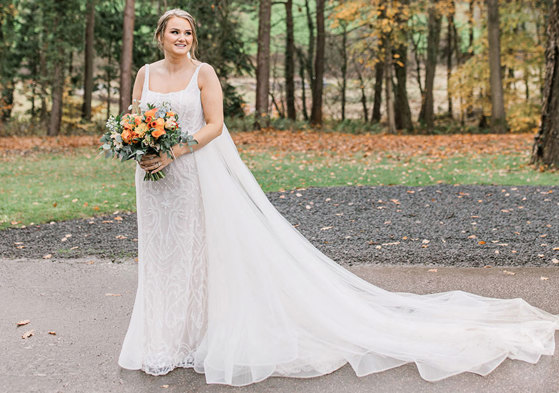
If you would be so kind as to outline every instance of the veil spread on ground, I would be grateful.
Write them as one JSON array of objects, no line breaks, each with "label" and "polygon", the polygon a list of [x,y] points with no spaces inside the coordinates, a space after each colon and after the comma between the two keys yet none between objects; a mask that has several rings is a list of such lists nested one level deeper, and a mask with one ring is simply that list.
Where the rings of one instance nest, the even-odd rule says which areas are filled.
[{"label": "veil spread on ground", "polygon": [[507,358],[536,363],[542,355],[553,355],[555,330],[559,329],[559,317],[530,305],[520,298],[506,299],[487,298],[462,291],[453,291],[424,295],[386,291],[363,280],[342,267],[315,248],[274,208],[240,157],[225,125],[222,134],[207,145],[194,153],[198,171],[204,209],[208,256],[208,327],[194,360],[194,370],[205,373],[207,382],[241,386],[262,380],[270,376],[311,377],[332,372],[348,362],[359,376],[414,362],[422,378],[435,381],[463,372],[488,374]]}]

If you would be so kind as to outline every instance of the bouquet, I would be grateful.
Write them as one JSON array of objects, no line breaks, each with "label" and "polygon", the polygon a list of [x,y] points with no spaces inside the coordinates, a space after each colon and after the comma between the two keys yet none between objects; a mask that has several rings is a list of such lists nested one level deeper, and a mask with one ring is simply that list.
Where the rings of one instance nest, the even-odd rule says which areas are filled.
[{"label": "bouquet", "polygon": [[[189,147],[198,143],[191,135],[183,134],[178,123],[178,115],[171,110],[167,102],[158,107],[148,103],[148,109],[142,113],[139,109],[137,101],[133,113],[127,113],[116,116],[111,115],[107,121],[106,126],[107,130],[99,140],[104,144],[98,148],[107,157],[119,157],[122,161],[133,159],[139,163],[144,155],[165,153],[171,158],[175,158],[172,149],[173,145],[186,143]],[[146,172],[144,180],[156,181],[166,176],[161,170],[155,173]]]}]

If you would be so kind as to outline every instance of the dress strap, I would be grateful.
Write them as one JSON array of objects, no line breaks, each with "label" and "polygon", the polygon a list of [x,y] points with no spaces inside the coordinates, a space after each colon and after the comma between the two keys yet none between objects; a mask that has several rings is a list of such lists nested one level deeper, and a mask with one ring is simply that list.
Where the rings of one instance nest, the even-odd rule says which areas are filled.
[{"label": "dress strap", "polygon": [[145,91],[149,90],[149,64],[145,64],[145,75],[143,89]]},{"label": "dress strap", "polygon": [[195,70],[195,71],[192,77],[192,83],[195,83],[197,87],[198,85],[198,84],[197,80],[199,71],[202,65],[206,63],[204,63],[203,62],[199,64]]}]

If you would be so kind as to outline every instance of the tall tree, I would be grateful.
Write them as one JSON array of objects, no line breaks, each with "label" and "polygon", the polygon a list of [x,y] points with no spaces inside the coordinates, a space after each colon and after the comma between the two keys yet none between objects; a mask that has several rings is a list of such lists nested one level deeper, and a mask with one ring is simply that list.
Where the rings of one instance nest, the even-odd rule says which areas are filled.
[{"label": "tall tree", "polygon": [[428,14],[428,31],[427,54],[425,69],[425,82],[424,93],[422,99],[422,104],[419,117],[419,121],[426,125],[428,128],[432,128],[434,124],[434,98],[433,93],[435,76],[438,56],[441,27],[441,17],[440,13],[437,9],[436,4],[437,0],[431,0],[429,5]]},{"label": "tall tree", "polygon": [[82,110],[82,115],[85,120],[91,120],[92,93],[93,89],[93,59],[94,37],[95,6],[95,0],[87,0],[87,15],[85,35],[84,68],[84,98]]},{"label": "tall tree", "polygon": [[543,97],[543,106],[540,127],[534,143],[532,155],[532,163],[541,164],[554,167],[559,169],[559,0],[554,0],[548,22],[547,32],[548,36],[548,42],[546,50],[546,67]]},{"label": "tall tree", "polygon": [[285,58],[285,89],[287,109],[287,117],[292,120],[296,120],[295,99],[295,85],[294,81],[295,67],[294,54],[295,56],[294,32],[293,15],[293,0],[286,0],[285,4],[286,10],[286,35]]},{"label": "tall tree", "polygon": [[500,49],[500,36],[499,9],[498,0],[486,0],[487,12],[487,23],[489,50],[490,81],[491,97],[491,111],[492,115],[491,120],[491,128],[494,133],[503,133],[507,131],[506,116],[504,106],[504,99]]},{"label": "tall tree", "polygon": [[342,29],[342,43],[341,50],[342,58],[341,71],[342,75],[341,98],[341,121],[345,120],[346,106],[347,79],[348,58],[347,49],[347,34],[348,36],[347,28],[347,24],[344,20],[340,22]]},{"label": "tall tree", "polygon": [[451,0],[450,5],[450,9],[447,15],[447,44],[446,48],[447,68],[447,93],[448,109],[448,113],[451,119],[453,116],[453,107],[452,96],[448,87],[452,76],[452,63],[453,45],[455,42],[454,34],[455,30],[454,21],[455,5],[454,0]]},{"label": "tall tree", "polygon": [[52,104],[47,131],[47,135],[52,136],[58,135],[61,126],[63,101],[65,60],[64,61],[65,53],[63,47],[60,45],[56,53],[58,55],[54,61],[53,67],[52,94]]},{"label": "tall tree", "polygon": [[256,72],[256,92],[255,115],[255,128],[261,129],[261,118],[268,115],[268,104],[270,68],[270,41],[271,19],[271,0],[260,0],[259,11],[258,42]]},{"label": "tall tree", "polygon": [[385,79],[384,83],[385,85],[385,98],[387,118],[388,127],[390,133],[396,133],[396,128],[393,95],[392,91],[393,87],[392,76],[392,71],[393,63],[392,61],[391,38],[388,33],[385,38],[384,46],[385,50],[384,59],[385,63],[384,67]]},{"label": "tall tree", "polygon": [[373,110],[372,108],[371,122],[380,122],[381,118],[382,91],[384,71],[384,62],[379,60],[375,65],[375,76],[374,93]]},{"label": "tall tree", "polygon": [[322,115],[323,89],[324,64],[325,46],[325,20],[324,16],[325,0],[316,0],[316,25],[317,29],[316,40],[316,51],[314,65],[315,78],[314,78],[312,90],[312,98],[311,121],[312,124],[321,125],[323,120]]},{"label": "tall tree", "polygon": [[[407,90],[407,73],[408,31],[407,27],[408,21],[408,14],[400,10],[396,15],[397,31],[392,34],[398,37],[393,53],[396,82],[394,94],[394,100],[395,108],[394,112],[395,120],[396,129],[405,129],[409,131],[413,131],[413,126]],[[406,11],[409,4],[409,0],[402,0],[402,5],[406,7]]]},{"label": "tall tree", "polygon": [[122,112],[127,110],[131,102],[132,75],[133,53],[133,38],[135,14],[135,0],[126,0],[124,12],[123,27],[122,44],[120,70],[120,90],[119,111]]}]

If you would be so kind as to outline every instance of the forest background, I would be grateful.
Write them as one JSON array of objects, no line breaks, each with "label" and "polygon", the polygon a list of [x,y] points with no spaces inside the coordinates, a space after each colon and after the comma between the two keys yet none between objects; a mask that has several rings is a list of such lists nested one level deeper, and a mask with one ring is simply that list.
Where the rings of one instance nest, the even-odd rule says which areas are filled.
[{"label": "forest background", "polygon": [[[197,19],[199,44],[198,58],[215,66],[224,90],[226,122],[244,157],[266,190],[314,185],[365,184],[422,184],[448,182],[556,184],[557,172],[539,173],[559,165],[559,74],[558,58],[559,0],[389,0],[350,0],[340,1],[308,0],[262,1],[238,0],[207,2],[160,0],[44,0],[0,0],[0,149],[6,173],[14,176],[0,193],[23,197],[21,190],[31,193],[28,182],[40,175],[38,162],[15,163],[14,154],[47,151],[52,159],[64,159],[69,147],[80,154],[69,161],[71,175],[80,177],[80,168],[90,168],[91,147],[97,145],[108,115],[127,111],[134,77],[140,67],[163,57],[152,36],[159,17],[166,9],[178,7],[188,10]],[[4,207],[0,225],[21,224],[16,211]],[[110,165],[111,176],[127,187],[132,186],[122,170]],[[97,188],[116,186],[104,177],[109,169],[100,164]],[[55,192],[36,205],[58,204]],[[464,154],[485,154],[476,168],[474,159]],[[392,165],[384,176],[373,171],[384,168],[378,164]],[[92,206],[117,205],[103,198]],[[316,173],[303,174],[308,170],[325,172],[316,183]],[[459,164],[448,164],[449,157],[458,157]],[[322,161],[330,152],[339,156]],[[82,189],[84,199],[91,189]],[[444,139],[427,136],[445,134]],[[448,170],[436,176],[441,167]],[[475,139],[472,134],[487,135]]]}]

